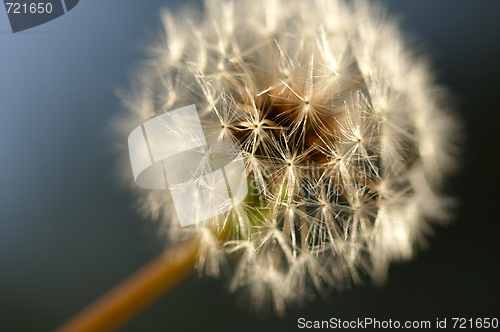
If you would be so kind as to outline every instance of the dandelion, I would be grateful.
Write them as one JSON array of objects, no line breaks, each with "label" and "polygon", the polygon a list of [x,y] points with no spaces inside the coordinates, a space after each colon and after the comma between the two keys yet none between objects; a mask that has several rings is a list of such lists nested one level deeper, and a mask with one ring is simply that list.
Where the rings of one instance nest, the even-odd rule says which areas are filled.
[{"label": "dandelion", "polygon": [[[283,315],[288,304],[305,302],[318,292],[323,297],[329,289],[349,287],[370,278],[379,283],[385,280],[390,262],[410,259],[436,221],[446,222],[448,200],[440,194],[441,179],[453,169],[453,135],[457,125],[444,106],[441,88],[436,87],[426,62],[416,57],[407,47],[396,23],[386,17],[380,7],[361,0],[349,5],[340,0],[291,1],[278,0],[252,1],[206,0],[203,12],[163,13],[165,33],[161,40],[150,48],[151,57],[138,74],[132,90],[120,94],[130,115],[118,124],[124,142],[133,128],[154,117],[190,104],[196,104],[207,140],[237,144],[242,151],[250,193],[244,202],[228,212],[187,227],[180,227],[169,192],[137,189],[142,211],[159,220],[169,244],[195,237],[199,242],[197,273],[218,276],[226,266],[230,268],[230,290],[240,292],[257,311],[271,303],[277,315]],[[126,154],[124,165],[130,165]]]}]

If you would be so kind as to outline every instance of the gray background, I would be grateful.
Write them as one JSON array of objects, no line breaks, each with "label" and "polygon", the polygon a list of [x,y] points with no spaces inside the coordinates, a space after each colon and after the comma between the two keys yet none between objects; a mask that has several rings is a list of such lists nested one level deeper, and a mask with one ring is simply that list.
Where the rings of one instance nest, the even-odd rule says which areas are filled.
[{"label": "gray background", "polygon": [[[173,8],[177,5],[169,1],[82,0],[71,12],[41,26],[16,34],[11,34],[4,9],[0,7],[0,332],[50,331],[158,254],[163,246],[155,236],[155,226],[134,214],[132,195],[118,186],[114,176],[116,159],[108,141],[105,124],[121,108],[113,90],[128,83],[127,74],[135,63],[145,57],[140,48],[153,39],[160,26],[158,10],[164,6]],[[127,326],[123,331],[273,331],[297,329],[297,317],[324,320],[335,317],[345,320],[368,317],[398,320],[432,320],[448,317],[498,317],[499,279],[498,161],[500,50],[500,1],[426,1],[387,1],[391,13],[399,14],[404,18],[403,27],[421,42],[417,45],[431,54],[440,75],[440,82],[449,86],[455,97],[458,112],[462,115],[468,139],[464,145],[462,173],[450,182],[449,191],[462,201],[455,223],[432,238],[430,251],[420,253],[412,263],[392,266],[389,283],[385,287],[375,288],[369,285],[331,296],[329,303],[319,300],[281,320],[272,316],[266,320],[255,319],[255,315],[236,305],[236,298],[226,291],[224,281],[191,278]]]}]

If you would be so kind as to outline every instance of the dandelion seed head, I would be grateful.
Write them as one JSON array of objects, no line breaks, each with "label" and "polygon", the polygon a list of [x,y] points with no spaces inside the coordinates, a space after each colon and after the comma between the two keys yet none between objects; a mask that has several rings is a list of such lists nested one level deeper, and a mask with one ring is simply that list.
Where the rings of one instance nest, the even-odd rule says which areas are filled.
[{"label": "dandelion seed head", "polygon": [[441,180],[454,168],[454,134],[456,123],[443,102],[442,88],[436,87],[427,64],[408,49],[396,23],[388,18],[380,6],[361,0],[348,5],[341,0],[292,1],[276,0],[254,1],[206,0],[202,13],[184,12],[175,14],[165,11],[162,15],[166,33],[151,49],[151,58],[137,76],[131,90],[119,94],[130,115],[119,121],[118,130],[122,138],[134,127],[156,116],[187,105],[196,104],[205,134],[211,142],[233,142],[241,148],[250,193],[244,202],[227,212],[200,223],[180,228],[169,193],[137,189],[142,211],[161,221],[163,231],[173,243],[195,235],[201,244],[197,266],[199,273],[218,276],[224,266],[231,264],[230,291],[245,289],[252,307],[257,310],[271,303],[278,315],[284,315],[286,305],[310,299],[316,290],[322,296],[332,288],[346,288],[370,278],[377,282],[384,282],[390,262],[410,259],[427,234],[433,221],[446,220],[449,200],[440,193]]}]

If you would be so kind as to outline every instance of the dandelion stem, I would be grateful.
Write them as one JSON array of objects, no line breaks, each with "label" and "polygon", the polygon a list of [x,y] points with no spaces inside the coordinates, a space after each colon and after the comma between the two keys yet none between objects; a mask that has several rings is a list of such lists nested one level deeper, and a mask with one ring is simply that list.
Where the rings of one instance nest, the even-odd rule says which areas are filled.
[{"label": "dandelion stem", "polygon": [[194,239],[178,245],[162,254],[96,301],[56,330],[54,332],[101,332],[114,331],[155,301],[193,272],[199,246],[198,240]]}]

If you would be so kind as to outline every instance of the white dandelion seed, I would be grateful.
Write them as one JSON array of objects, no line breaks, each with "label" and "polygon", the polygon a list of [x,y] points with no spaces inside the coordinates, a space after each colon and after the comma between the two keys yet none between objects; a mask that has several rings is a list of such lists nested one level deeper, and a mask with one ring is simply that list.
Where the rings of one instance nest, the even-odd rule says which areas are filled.
[{"label": "white dandelion seed", "polygon": [[218,276],[222,266],[232,266],[230,290],[247,289],[251,306],[258,309],[272,303],[277,315],[283,315],[287,304],[311,299],[315,289],[323,296],[328,289],[346,287],[362,281],[364,274],[379,282],[384,281],[391,261],[410,259],[435,220],[446,220],[448,200],[439,193],[441,181],[454,166],[453,139],[456,123],[443,106],[440,88],[436,88],[426,63],[414,56],[407,48],[396,24],[386,18],[383,10],[362,0],[349,7],[341,0],[290,1],[280,0],[206,0],[203,13],[163,13],[166,34],[152,49],[152,57],[138,75],[132,91],[121,93],[123,104],[131,113],[116,125],[124,142],[130,130],[153,117],[190,104],[196,104],[206,137],[211,141],[238,143],[244,160],[250,193],[244,202],[233,209],[204,222],[180,228],[169,192],[137,189],[142,210],[160,220],[170,241],[177,242],[191,236],[198,237],[201,242],[197,267],[200,273]]}]

